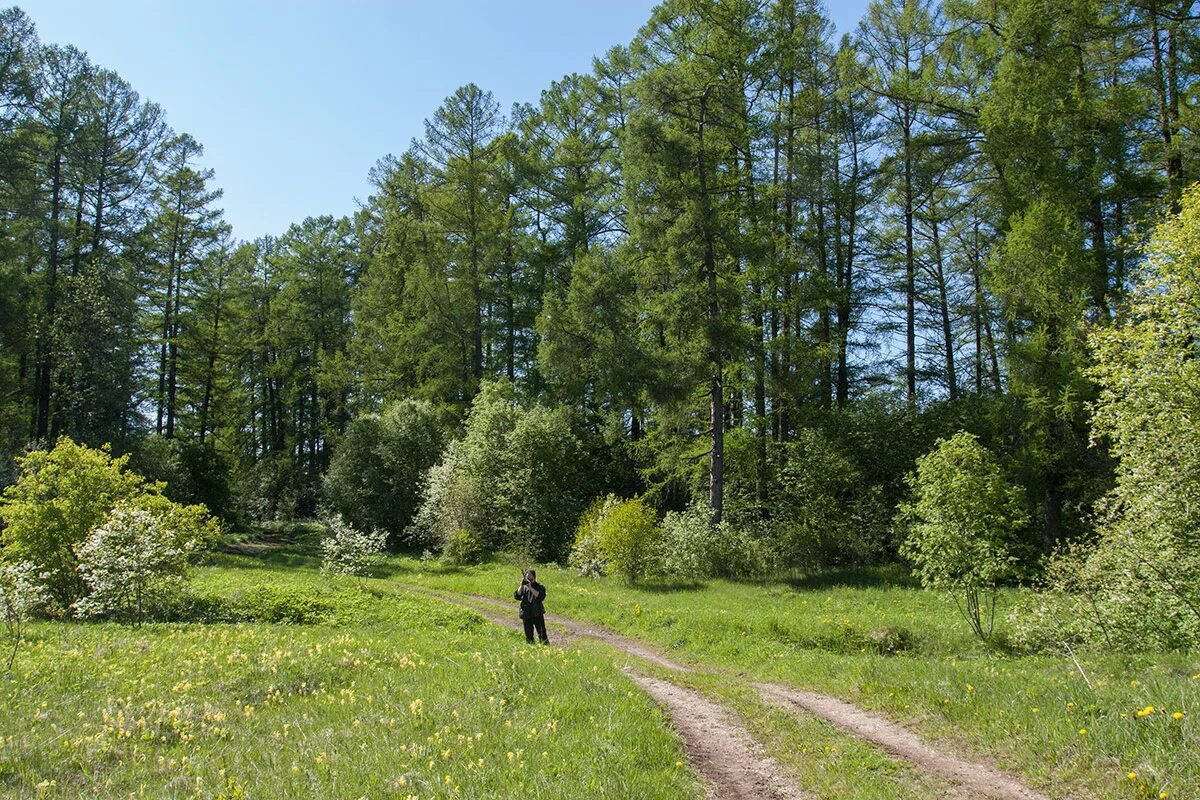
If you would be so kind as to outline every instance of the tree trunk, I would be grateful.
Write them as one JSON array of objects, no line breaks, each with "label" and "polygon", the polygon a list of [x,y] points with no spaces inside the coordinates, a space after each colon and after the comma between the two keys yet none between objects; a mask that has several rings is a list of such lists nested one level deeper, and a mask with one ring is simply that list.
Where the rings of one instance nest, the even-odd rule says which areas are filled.
[{"label": "tree trunk", "polygon": [[945,372],[949,397],[952,400],[956,398],[958,391],[954,351],[952,324],[948,300],[948,295],[938,221],[934,219],[932,223],[932,238],[939,297],[939,308],[942,326]]},{"label": "tree trunk", "polygon": [[49,434],[53,361],[50,337],[57,310],[57,277],[60,255],[60,238],[59,221],[61,210],[62,176],[62,150],[57,148],[54,152],[51,191],[50,233],[49,252],[46,280],[46,317],[39,332],[39,363],[37,372],[36,415],[36,439],[45,440]]},{"label": "tree trunk", "polygon": [[717,279],[714,223],[708,190],[708,178],[704,149],[707,103],[711,90],[710,86],[705,89],[700,101],[697,144],[697,176],[701,207],[701,219],[704,253],[704,270],[707,299],[709,366],[711,443],[710,462],[710,484],[709,501],[713,524],[721,522],[723,508],[723,457],[725,418],[722,349],[719,330],[720,312]]},{"label": "tree trunk", "polygon": [[915,265],[913,235],[914,204],[913,197],[911,146],[911,127],[910,110],[906,105],[903,111],[903,128],[902,133],[904,200],[905,245],[906,361],[906,396],[910,405],[916,401],[916,337],[915,314]]}]

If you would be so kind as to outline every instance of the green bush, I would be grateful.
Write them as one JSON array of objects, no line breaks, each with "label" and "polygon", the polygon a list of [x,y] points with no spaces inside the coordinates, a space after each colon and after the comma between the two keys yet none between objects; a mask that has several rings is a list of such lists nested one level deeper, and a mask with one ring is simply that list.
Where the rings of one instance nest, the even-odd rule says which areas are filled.
[{"label": "green bush", "polygon": [[1096,361],[1089,372],[1101,389],[1093,413],[1093,436],[1109,445],[1117,463],[1115,488],[1098,509],[1098,535],[1093,542],[1056,553],[1047,574],[1043,593],[1019,606],[1013,614],[1018,642],[1035,647],[1053,647],[1071,639],[1119,650],[1194,648],[1200,644],[1200,539],[1197,535],[1196,498],[1200,496],[1200,366],[1196,344],[1200,336],[1200,186],[1194,186],[1184,194],[1180,213],[1160,223],[1146,247],[1146,271],[1113,326],[1096,326],[1090,337]]},{"label": "green bush", "polygon": [[233,492],[231,470],[228,462],[210,441],[201,443],[183,439],[150,435],[137,442],[127,467],[151,482],[163,483],[163,494],[174,501],[183,504],[202,504],[214,515],[229,522],[235,521],[237,515]]},{"label": "green bush", "polygon": [[223,623],[237,622],[242,620],[234,603],[224,596],[203,592],[198,592],[185,588],[181,594],[168,600],[161,608],[161,617],[168,622]]},{"label": "green bush", "polygon": [[290,456],[285,453],[271,453],[244,465],[237,474],[236,481],[238,488],[236,493],[241,503],[241,512],[251,519],[260,522],[294,521],[304,504],[304,492]]},{"label": "green bush", "polygon": [[658,545],[661,535],[655,511],[639,497],[628,500],[605,504],[597,518],[594,527],[595,550],[607,570],[621,575],[633,584],[645,576],[657,573],[660,553]]},{"label": "green bush", "polygon": [[1015,532],[1027,523],[1021,490],[1006,483],[995,460],[972,434],[962,432],[939,442],[933,451],[919,459],[916,471],[909,479],[913,499],[901,506],[897,520],[908,533],[900,552],[912,562],[923,586],[951,594],[974,631],[982,639],[988,639],[993,626],[997,584],[1013,575],[1016,561],[1009,551]]},{"label": "green bush", "polygon": [[405,399],[390,405],[378,416],[371,415],[356,418],[336,444],[330,467],[324,481],[324,495],[329,506],[355,527],[364,530],[382,530],[387,532],[389,546],[393,548],[403,543],[403,534],[412,521],[419,504],[423,477],[437,461],[444,448],[444,437],[441,425],[430,403]]},{"label": "green bush", "polygon": [[587,484],[586,455],[564,409],[543,407],[521,408],[516,402],[509,383],[493,383],[484,385],[472,407],[463,439],[450,443],[439,462],[426,475],[424,500],[408,535],[411,541],[433,543],[443,548],[449,537],[463,529],[473,534],[486,551],[510,551],[541,560],[556,560],[566,557],[573,527],[591,490]]},{"label": "green bush", "polygon": [[586,577],[596,577],[605,574],[605,564],[603,556],[598,547],[599,529],[600,525],[610,512],[621,501],[611,494],[594,501],[580,517],[576,528],[575,539],[569,558],[569,564]]},{"label": "green bush", "polygon": [[0,518],[4,525],[1,554],[5,561],[31,561],[46,575],[45,585],[58,611],[64,613],[87,592],[75,550],[106,520],[116,506],[147,511],[182,541],[196,542],[197,551],[219,538],[220,528],[202,505],[180,506],[163,495],[161,484],[147,483],[142,477],[126,469],[127,457],[114,458],[107,449],[93,449],[62,437],[53,449],[33,451],[20,459],[21,473],[16,483],[6,489],[0,499]]},{"label": "green bush", "polygon": [[659,545],[662,553],[661,568],[664,574],[674,577],[695,580],[714,577],[737,578],[753,578],[768,575],[777,568],[776,558],[770,542],[763,537],[755,537],[724,520],[714,526],[711,521],[711,512],[706,505],[696,504],[681,512],[669,512],[662,521],[662,538]]},{"label": "green bush", "polygon": [[461,529],[447,537],[441,556],[441,561],[447,565],[462,566],[480,563],[485,552],[477,539],[469,530]]},{"label": "green bush", "polygon": [[836,440],[818,429],[806,428],[797,432],[795,440],[783,446],[775,527],[782,555],[789,566],[807,568],[816,565],[873,563],[884,554],[888,528],[888,514],[883,502],[880,488],[871,484]]}]

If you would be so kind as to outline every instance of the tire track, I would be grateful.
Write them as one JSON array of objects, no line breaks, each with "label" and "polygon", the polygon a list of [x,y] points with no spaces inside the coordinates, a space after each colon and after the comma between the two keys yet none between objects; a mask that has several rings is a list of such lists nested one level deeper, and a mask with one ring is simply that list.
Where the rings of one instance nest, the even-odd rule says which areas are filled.
[{"label": "tire track", "polygon": [[[721,800],[764,798],[779,800],[812,797],[777,779],[767,780],[782,770],[778,763],[762,754],[746,731],[736,723],[727,708],[700,694],[670,682],[630,672],[633,681],[665,707],[696,769],[710,782]],[[996,800],[1051,800],[1042,794],[994,768],[942,752],[906,728],[848,702],[832,696],[771,683],[753,683],[763,700],[793,714],[815,717],[947,781],[950,796]],[[548,613],[547,622],[555,624],[557,636],[594,638],[640,660],[680,673],[695,672],[694,668],[672,660],[645,643],[594,624]],[[521,622],[513,618],[511,605],[489,596],[418,590],[469,609],[502,626],[522,630]],[[740,787],[760,787],[753,791]]]}]

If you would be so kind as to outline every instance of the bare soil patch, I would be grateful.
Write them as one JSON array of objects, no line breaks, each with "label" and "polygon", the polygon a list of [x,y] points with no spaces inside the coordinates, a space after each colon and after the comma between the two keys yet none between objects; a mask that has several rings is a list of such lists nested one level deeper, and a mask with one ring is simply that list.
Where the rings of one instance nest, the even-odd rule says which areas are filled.
[{"label": "bare soil patch", "polygon": [[681,739],[691,765],[709,783],[710,797],[720,800],[809,800],[814,797],[801,791],[782,778],[785,771],[778,762],[764,754],[748,733],[737,723],[728,709],[696,692],[685,689],[667,681],[631,673],[634,682],[664,708]]}]

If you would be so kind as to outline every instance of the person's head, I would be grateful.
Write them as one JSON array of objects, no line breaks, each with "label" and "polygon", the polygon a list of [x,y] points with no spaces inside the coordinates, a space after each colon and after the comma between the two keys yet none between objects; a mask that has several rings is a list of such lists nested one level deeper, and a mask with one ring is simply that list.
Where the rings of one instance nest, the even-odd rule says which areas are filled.
[{"label": "person's head", "polygon": [[536,580],[536,575],[535,570],[531,569],[526,569],[524,576],[526,581],[532,582]]}]

